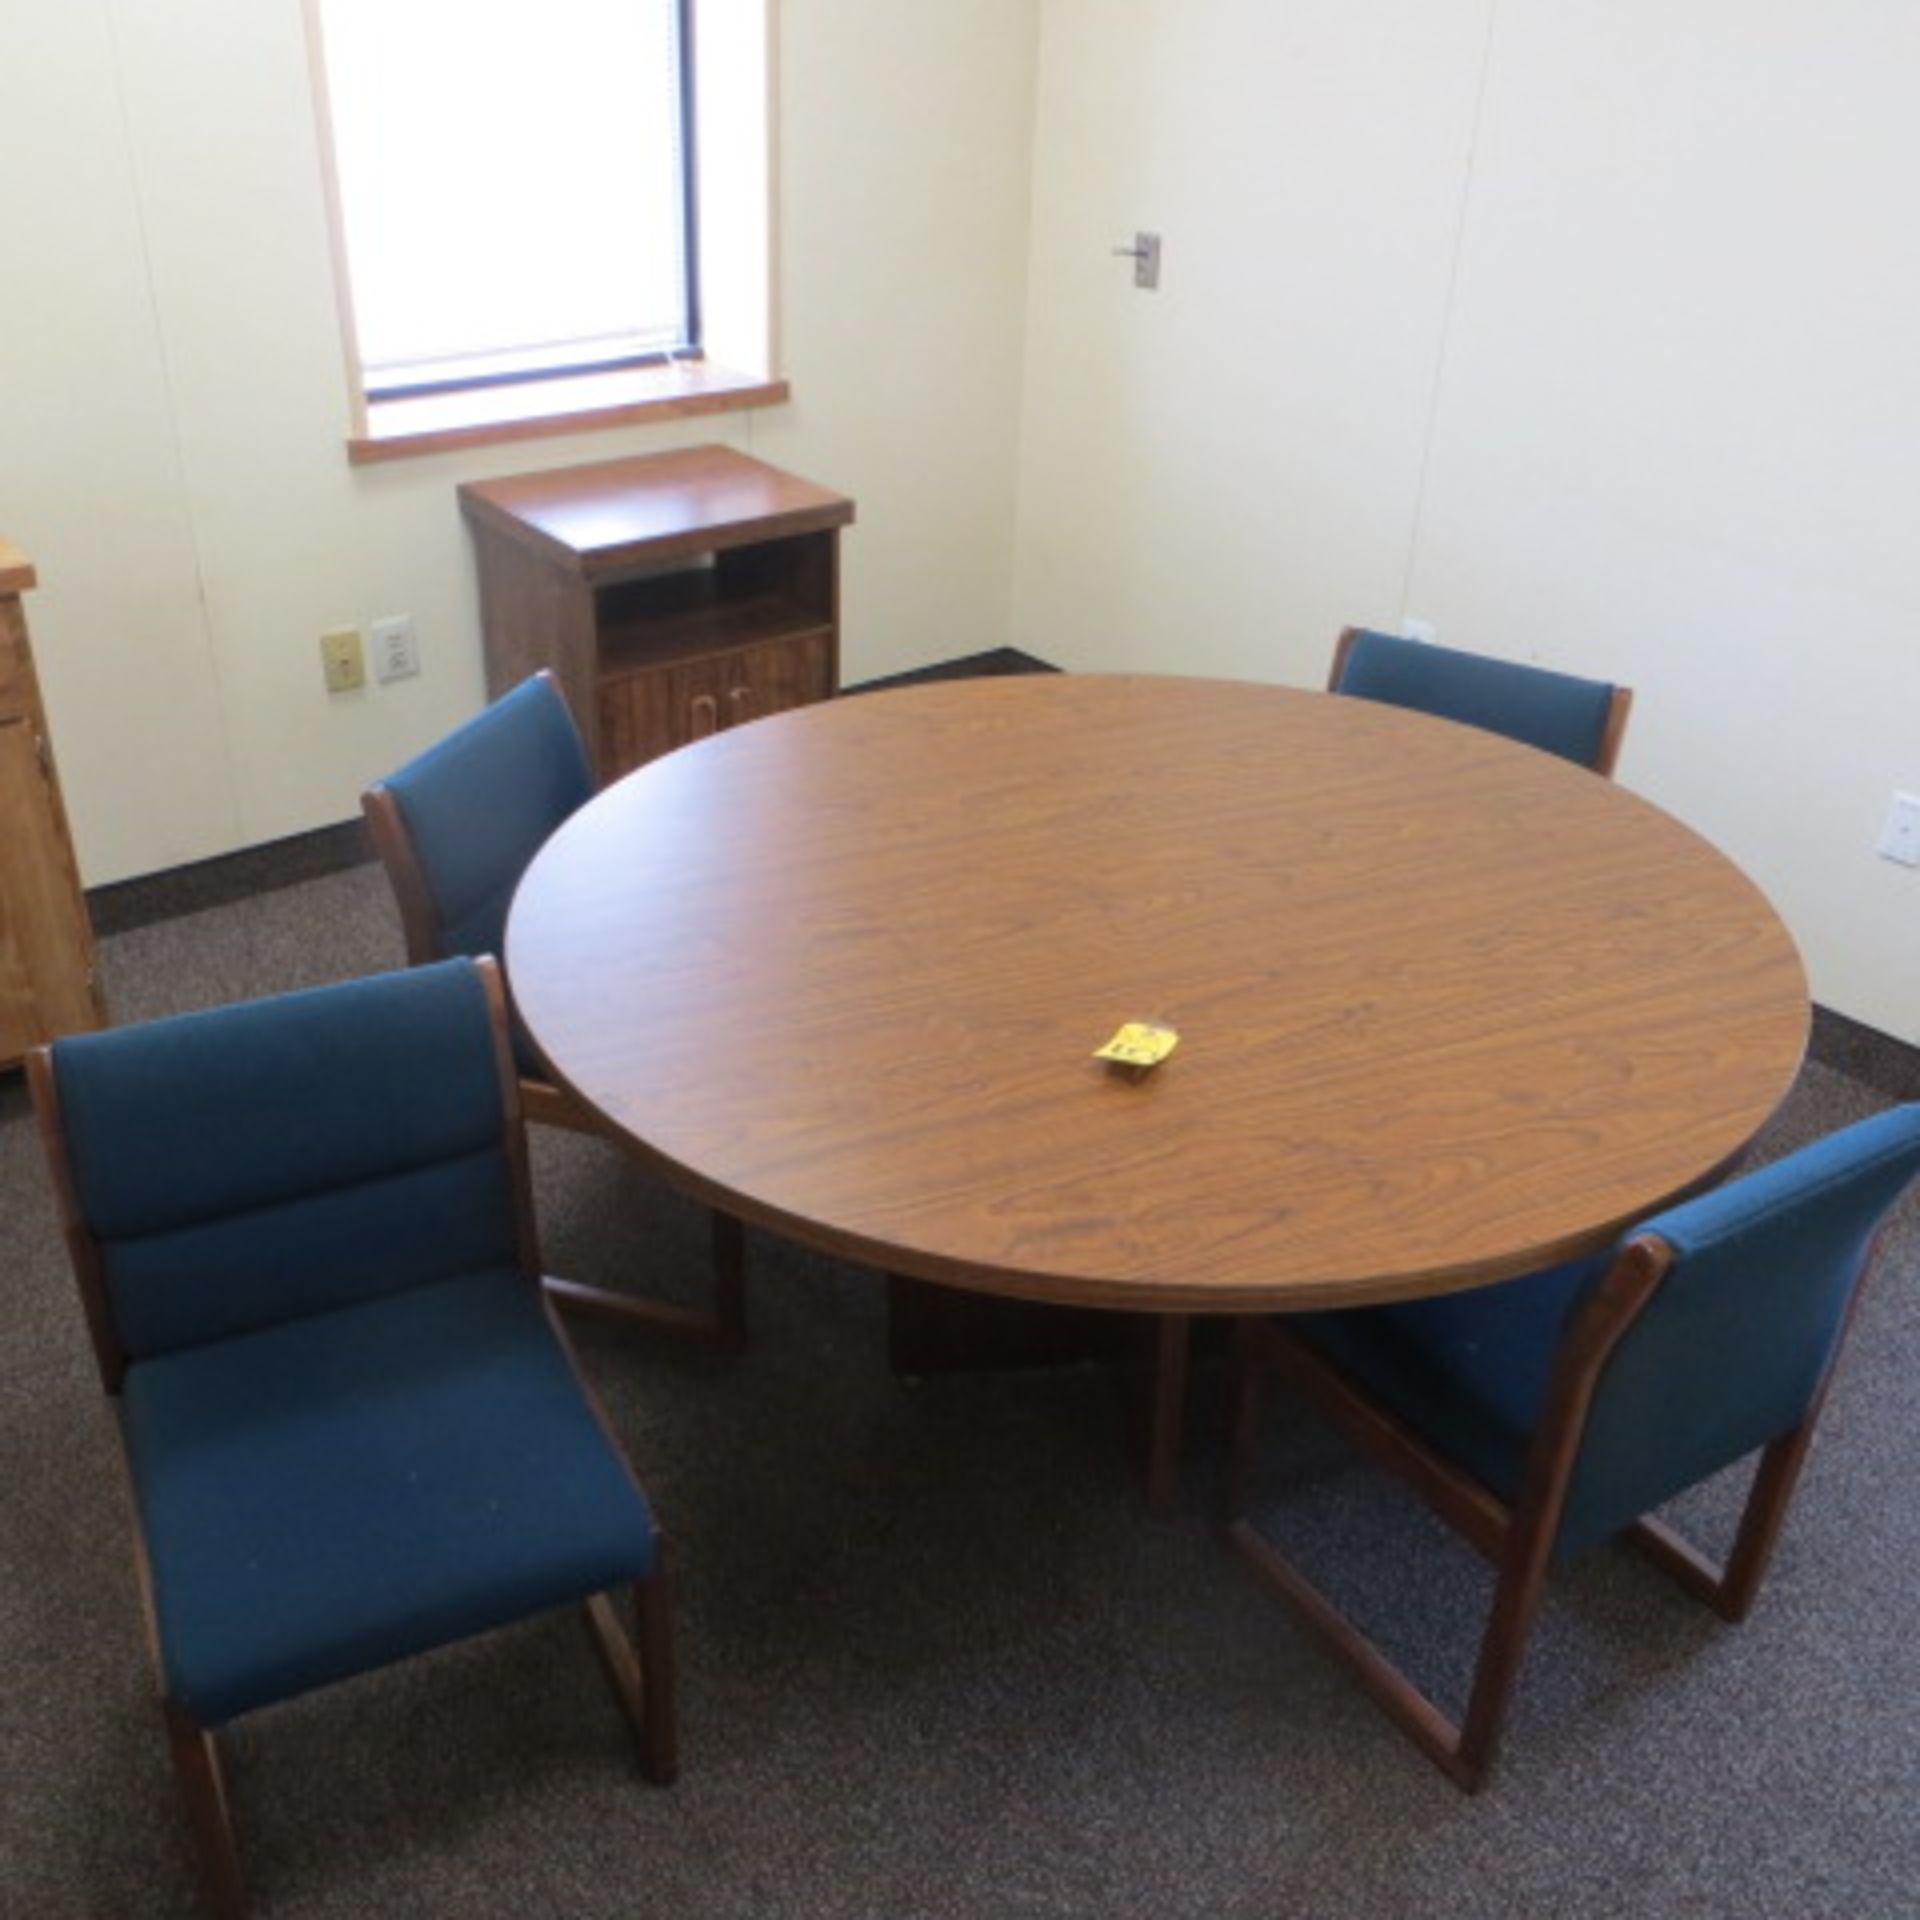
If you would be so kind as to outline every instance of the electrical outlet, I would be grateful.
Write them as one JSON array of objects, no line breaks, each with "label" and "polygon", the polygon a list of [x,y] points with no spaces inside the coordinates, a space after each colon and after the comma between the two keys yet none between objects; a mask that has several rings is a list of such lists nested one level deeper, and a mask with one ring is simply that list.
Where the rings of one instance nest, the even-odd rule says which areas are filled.
[{"label": "electrical outlet", "polygon": [[370,625],[375,675],[383,683],[418,674],[421,668],[416,634],[411,614],[402,614],[374,620]]},{"label": "electrical outlet", "polygon": [[1888,860],[1911,867],[1920,867],[1920,796],[1904,792],[1895,792],[1877,846],[1878,853]]},{"label": "electrical outlet", "polygon": [[349,691],[364,687],[365,667],[361,636],[358,629],[349,628],[323,634],[320,641],[325,685],[330,694]]}]

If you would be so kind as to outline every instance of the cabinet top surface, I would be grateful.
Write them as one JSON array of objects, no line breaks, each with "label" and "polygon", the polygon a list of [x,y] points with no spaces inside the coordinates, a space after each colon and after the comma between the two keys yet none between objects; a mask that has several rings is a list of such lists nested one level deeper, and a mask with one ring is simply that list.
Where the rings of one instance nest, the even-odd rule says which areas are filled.
[{"label": "cabinet top surface", "polygon": [[35,585],[36,577],[33,566],[12,542],[0,535],[0,594],[15,594],[26,591]]},{"label": "cabinet top surface", "polygon": [[753,540],[812,532],[847,524],[855,515],[849,497],[718,445],[462,484],[458,493],[468,519],[583,572],[594,573]]}]

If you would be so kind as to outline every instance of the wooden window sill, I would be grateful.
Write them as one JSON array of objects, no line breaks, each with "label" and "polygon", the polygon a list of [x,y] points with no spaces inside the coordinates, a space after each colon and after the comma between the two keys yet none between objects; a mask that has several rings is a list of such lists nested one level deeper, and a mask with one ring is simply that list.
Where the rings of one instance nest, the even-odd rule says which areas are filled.
[{"label": "wooden window sill", "polygon": [[552,379],[455,393],[369,403],[365,430],[347,440],[349,462],[359,465],[484,445],[782,403],[790,397],[786,380],[747,374],[696,361]]}]

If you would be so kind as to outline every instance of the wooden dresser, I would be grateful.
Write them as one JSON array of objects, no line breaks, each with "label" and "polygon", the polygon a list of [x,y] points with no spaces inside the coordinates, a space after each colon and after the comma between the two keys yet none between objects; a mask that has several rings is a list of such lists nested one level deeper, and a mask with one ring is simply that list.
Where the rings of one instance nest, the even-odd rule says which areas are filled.
[{"label": "wooden dresser", "polygon": [[92,940],[50,745],[21,598],[35,583],[34,569],[11,544],[0,538],[0,1068],[15,1066],[31,1047],[59,1034],[95,1028],[104,1022]]},{"label": "wooden dresser", "polygon": [[838,686],[838,531],[855,517],[851,499],[726,448],[709,446],[462,485],[458,495],[475,540],[489,693],[497,696],[540,667],[552,668],[570,702],[602,782],[694,739],[769,713],[830,697]]}]

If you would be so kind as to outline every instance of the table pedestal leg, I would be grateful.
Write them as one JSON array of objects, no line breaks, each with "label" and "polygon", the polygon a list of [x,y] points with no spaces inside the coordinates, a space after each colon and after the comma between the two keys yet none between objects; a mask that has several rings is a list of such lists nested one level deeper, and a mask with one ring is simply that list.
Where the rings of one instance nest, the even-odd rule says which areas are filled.
[{"label": "table pedestal leg", "polygon": [[[890,1366],[898,1374],[931,1375],[1022,1366],[1060,1365],[1091,1358],[1120,1359],[1148,1510],[1159,1518],[1174,1511],[1184,1424],[1189,1326],[1186,1315],[1142,1316],[1001,1298],[888,1275],[888,1338]],[[1143,1368],[1135,1357],[1145,1340],[1148,1358]]]},{"label": "table pedestal leg", "polygon": [[1106,1353],[1113,1346],[1112,1316],[1091,1310],[989,1296],[889,1274],[888,1279],[888,1340],[890,1365],[895,1373],[929,1375],[1027,1365],[1064,1364]]},{"label": "table pedestal leg", "polygon": [[1190,1333],[1188,1315],[1157,1315],[1147,1323],[1151,1336],[1151,1363],[1141,1387],[1132,1396],[1136,1422],[1136,1443],[1144,1473],[1146,1505],[1156,1517],[1170,1517],[1175,1510],[1185,1421]]}]

